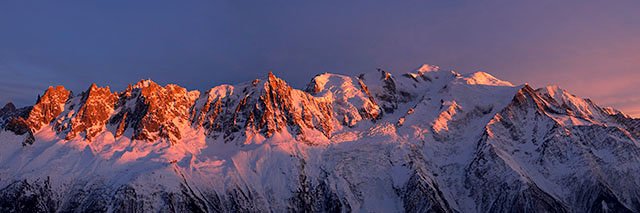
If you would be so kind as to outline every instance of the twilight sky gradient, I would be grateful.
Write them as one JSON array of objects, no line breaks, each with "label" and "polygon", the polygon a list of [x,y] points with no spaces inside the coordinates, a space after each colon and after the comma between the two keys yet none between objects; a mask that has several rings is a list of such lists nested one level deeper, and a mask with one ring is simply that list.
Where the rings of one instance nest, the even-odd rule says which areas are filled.
[{"label": "twilight sky gradient", "polygon": [[49,86],[61,84],[77,92],[84,90],[93,82],[119,90],[143,78],[150,78],[162,84],[175,83],[194,89],[204,90],[222,83],[236,83],[262,77],[270,70],[300,89],[317,73],[330,72],[353,75],[380,67],[397,72],[406,72],[424,63],[434,64],[463,73],[482,70],[515,84],[528,82],[535,87],[557,84],[575,94],[591,98],[601,105],[615,107],[635,116],[640,115],[640,0],[601,1],[597,0],[565,1],[550,0],[534,1],[413,1],[241,1],[177,1],[169,0],[135,1],[116,0],[104,1],[28,1],[8,0],[0,2],[0,105],[10,100],[21,106],[33,104],[37,95]]}]

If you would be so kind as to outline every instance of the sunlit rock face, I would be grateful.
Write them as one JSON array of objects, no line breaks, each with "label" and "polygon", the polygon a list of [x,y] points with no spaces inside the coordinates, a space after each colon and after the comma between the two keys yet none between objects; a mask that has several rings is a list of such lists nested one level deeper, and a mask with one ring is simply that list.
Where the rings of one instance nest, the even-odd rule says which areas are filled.
[{"label": "sunlit rock face", "polygon": [[0,110],[0,211],[9,212],[352,212],[640,212],[640,180],[634,174],[640,174],[640,121],[612,108],[601,107],[589,100],[577,97],[554,85],[537,89],[529,85],[514,85],[484,72],[478,72],[465,75],[429,64],[407,73],[379,70],[354,76],[325,73],[315,76],[304,90],[295,89],[271,73],[250,82],[216,86],[206,91],[191,91],[174,84],[162,86],[150,80],[143,80],[120,92],[94,85],[76,95],[60,86],[48,88],[33,106],[20,108],[7,104]]},{"label": "sunlit rock face", "polygon": [[31,130],[35,131],[39,130],[42,126],[47,125],[60,115],[63,112],[65,105],[71,94],[71,92],[67,90],[62,86],[57,86],[55,87],[49,87],[45,92],[38,100],[29,113],[28,117],[26,121]]},{"label": "sunlit rock face", "polygon": [[182,139],[182,134],[179,127],[188,124],[189,114],[189,108],[193,105],[195,100],[199,96],[199,91],[188,91],[184,88],[173,84],[167,85],[163,87],[150,80],[142,80],[135,85],[129,87],[119,95],[119,99],[115,107],[115,113],[111,118],[110,123],[116,126],[115,136],[120,138],[129,129],[133,130],[131,135],[124,135],[137,140],[142,140],[150,142],[157,141],[161,139],[169,142],[174,143]]},{"label": "sunlit rock face", "polygon": [[[111,93],[109,87],[103,88],[99,88],[96,84],[92,84],[88,90],[81,94],[80,99],[76,106],[70,107],[69,112],[75,113],[75,115],[71,114],[67,116],[66,123],[62,123],[59,131],[67,131],[65,139],[69,140],[75,138],[78,134],[82,134],[87,141],[91,141],[96,135],[104,130],[105,126],[113,111],[117,98],[116,94]],[[75,107],[77,109],[71,109]]]},{"label": "sunlit rock face", "polygon": [[35,141],[33,134],[44,126],[49,125],[63,112],[67,101],[71,97],[71,92],[67,90],[62,86],[57,86],[55,87],[49,87],[42,96],[39,96],[35,105],[22,110],[27,111],[24,113],[20,113],[13,116],[9,117],[5,129],[9,130],[21,135],[26,134],[23,144],[31,144]]}]

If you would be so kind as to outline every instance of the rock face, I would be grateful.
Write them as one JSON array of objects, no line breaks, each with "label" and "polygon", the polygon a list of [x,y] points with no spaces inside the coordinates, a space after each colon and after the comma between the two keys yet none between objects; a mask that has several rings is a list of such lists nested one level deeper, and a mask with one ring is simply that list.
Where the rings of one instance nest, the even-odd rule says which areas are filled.
[{"label": "rock face", "polygon": [[169,85],[162,87],[151,81],[145,81],[137,84],[134,88],[133,92],[128,101],[135,101],[135,108],[131,109],[124,106],[124,112],[133,115],[128,117],[127,123],[131,123],[134,129],[134,139],[150,141],[155,141],[160,138],[165,139],[171,142],[175,142],[181,139],[181,133],[179,130],[179,125],[186,122],[188,115],[187,111],[193,103],[194,96],[198,95],[197,91],[190,93],[184,88],[174,85]]},{"label": "rock face", "polygon": [[71,92],[67,90],[62,86],[58,86],[54,87],[49,87],[41,97],[39,97],[35,105],[25,110],[28,112],[13,114],[7,118],[8,121],[5,127],[5,129],[12,131],[17,134],[22,135],[26,135],[26,137],[22,144],[32,144],[36,138],[32,135],[43,127],[43,126],[51,124],[64,110],[65,104],[71,95]]},{"label": "rock face", "polygon": [[55,87],[50,87],[45,91],[44,95],[39,98],[37,102],[30,111],[26,121],[32,131],[38,131],[41,127],[50,123],[60,115],[63,111],[65,107],[65,104],[70,97],[71,92],[67,90],[62,86],[57,86]]},{"label": "rock face", "polygon": [[65,137],[68,140],[75,138],[79,133],[83,133],[84,138],[90,141],[99,133],[104,130],[105,125],[112,113],[115,103],[117,100],[117,96],[110,91],[109,87],[103,88],[98,88],[96,84],[92,84],[86,92],[82,93],[80,102],[77,111],[71,118],[68,124],[64,123],[62,124],[64,129],[68,131]]},{"label": "rock face", "polygon": [[640,156],[640,121],[612,108],[604,108],[587,99],[579,98],[556,86],[534,89],[528,84],[516,86],[483,72],[464,75],[429,65],[424,65],[414,71],[397,75],[390,71],[379,70],[354,77],[327,73],[315,76],[304,90],[295,89],[271,73],[260,79],[235,85],[221,85],[204,92],[191,91],[173,84],[162,86],[150,80],[143,80],[118,93],[93,85],[77,96],[60,86],[48,88],[33,106],[19,108],[7,103],[0,111],[0,211],[9,212],[352,212],[640,212],[640,206]]}]

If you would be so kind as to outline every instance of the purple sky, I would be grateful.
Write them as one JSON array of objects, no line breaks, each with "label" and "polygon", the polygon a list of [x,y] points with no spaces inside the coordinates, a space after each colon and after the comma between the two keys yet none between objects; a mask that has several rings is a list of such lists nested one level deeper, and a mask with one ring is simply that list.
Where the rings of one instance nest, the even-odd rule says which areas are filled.
[{"label": "purple sky", "polygon": [[270,70],[300,89],[317,73],[330,72],[354,75],[380,67],[397,72],[406,72],[424,63],[434,64],[463,73],[482,70],[517,84],[527,82],[536,87],[557,84],[575,94],[592,99],[603,106],[613,106],[633,115],[640,115],[640,0],[596,1],[589,0],[573,1],[325,1],[122,1],[46,1],[35,3],[28,1],[9,0],[0,2],[0,105],[10,100],[21,106],[31,104],[47,86],[60,84],[77,92],[84,90],[93,82],[119,90],[143,78],[150,78],[162,84],[176,83],[191,89],[206,89],[222,83],[236,83],[262,77]]}]

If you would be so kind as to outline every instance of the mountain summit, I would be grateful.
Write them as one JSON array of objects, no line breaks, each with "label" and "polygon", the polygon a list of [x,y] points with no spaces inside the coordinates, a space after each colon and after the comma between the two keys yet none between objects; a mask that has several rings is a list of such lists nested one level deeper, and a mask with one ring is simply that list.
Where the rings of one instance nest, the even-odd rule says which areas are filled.
[{"label": "mountain summit", "polygon": [[33,106],[18,108],[8,103],[0,111],[0,212],[350,212],[640,212],[640,159],[640,119],[634,119],[615,109],[600,107],[588,99],[579,98],[556,86],[535,89],[529,85],[514,85],[482,71],[465,75],[430,65],[423,65],[414,71],[399,75],[380,69],[354,77],[328,73],[316,75],[304,90],[294,89],[271,72],[263,78],[235,85],[220,85],[205,91],[191,91],[174,84],[162,86],[150,80],[143,80],[118,92],[93,84],[86,90],[76,95],[61,86],[49,87]]}]

